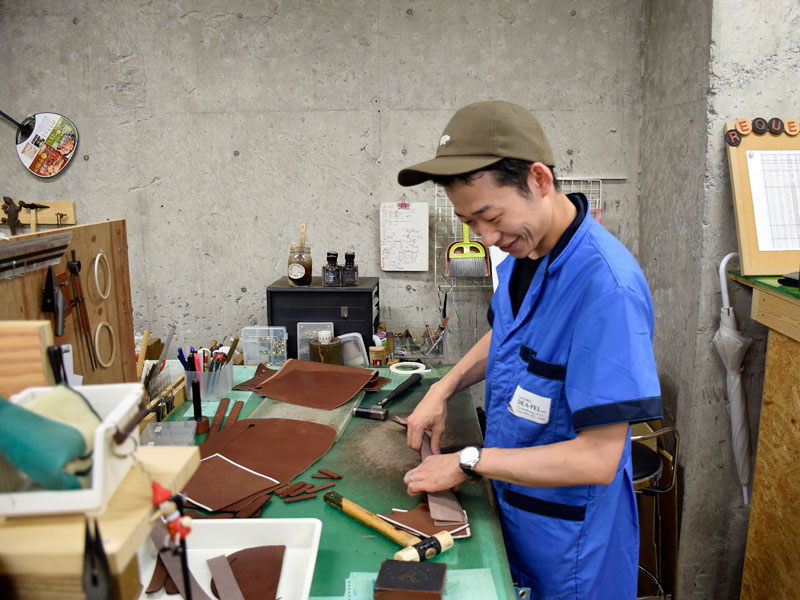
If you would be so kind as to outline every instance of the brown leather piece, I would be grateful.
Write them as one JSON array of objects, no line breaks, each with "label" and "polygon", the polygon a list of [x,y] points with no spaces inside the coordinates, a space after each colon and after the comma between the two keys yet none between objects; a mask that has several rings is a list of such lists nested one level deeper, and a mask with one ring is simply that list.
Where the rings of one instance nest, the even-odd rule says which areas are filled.
[{"label": "brown leather piece", "polygon": [[274,376],[256,388],[256,393],[290,403],[313,408],[331,410],[347,402],[373,378],[376,371],[367,369],[293,359],[289,359]]},{"label": "brown leather piece", "polygon": [[289,497],[284,497],[284,503],[288,503],[310,499],[315,498],[317,494],[311,493],[310,494],[306,494]]},{"label": "brown leather piece", "polygon": [[224,554],[206,561],[217,590],[218,596],[227,600],[244,600],[244,597],[240,590],[227,558]]},{"label": "brown leather piece", "polygon": [[194,504],[211,511],[219,510],[236,502],[242,498],[274,487],[276,482],[251,472],[227,460],[221,456],[217,455],[202,460],[198,469],[182,491]]},{"label": "brown leather piece", "polygon": [[225,416],[230,400],[229,398],[222,398],[219,403],[219,405],[212,422],[210,426],[209,434],[210,434],[221,429],[223,420]]},{"label": "brown leather piece", "polygon": [[[260,546],[242,550],[234,553],[227,557],[239,588],[245,600],[275,600],[284,556],[285,546]],[[211,579],[211,592],[220,598],[215,581]]]},{"label": "brown leather piece", "polygon": [[278,372],[269,368],[263,364],[259,364],[256,369],[254,376],[250,379],[233,387],[233,390],[248,391],[255,392],[256,388],[262,384],[273,375]]},{"label": "brown leather piece", "polygon": [[234,514],[230,512],[217,512],[210,514],[206,514],[193,510],[184,510],[184,515],[192,518],[193,519],[216,519],[233,518]]},{"label": "brown leather piece", "polygon": [[256,499],[272,492],[282,484],[276,484],[275,486],[255,493],[245,497],[234,503],[224,507],[221,510],[236,512],[244,508]]},{"label": "brown leather piece", "polygon": [[[437,525],[446,526],[452,524],[463,524],[465,521],[463,515],[463,510],[457,498],[453,492],[449,490],[444,490],[434,493],[428,493],[427,497],[431,515]],[[423,461],[432,454],[429,436],[427,433],[423,436],[420,451],[421,461]]]},{"label": "brown leather piece", "polygon": [[243,508],[236,512],[235,518],[250,518],[255,516],[260,517],[264,505],[270,500],[271,496],[270,494],[265,494],[253,500]]},{"label": "brown leather piece", "polygon": [[311,422],[288,419],[247,419],[228,425],[211,439],[211,453],[206,447],[205,443],[200,446],[201,456],[205,457],[217,452],[246,468],[271,477],[282,483],[290,481],[309,467],[326,453],[332,446],[336,436],[335,430],[329,426]]},{"label": "brown leather piece", "polygon": [[[180,556],[174,552],[171,546],[167,543],[168,537],[166,529],[159,523],[152,530],[150,535],[170,576],[165,583],[165,588],[168,594],[178,592],[185,598],[183,577]],[[193,600],[211,600],[190,572],[189,575],[189,583]],[[170,591],[171,584],[178,587],[176,591]]]},{"label": "brown leather piece", "polygon": [[454,538],[460,539],[470,537],[471,533],[462,513],[462,522],[444,526],[436,524],[431,515],[428,503],[423,501],[413,509],[406,511],[401,511],[394,508],[391,514],[378,514],[378,516],[398,527],[406,530],[417,535],[423,535],[429,537],[438,532],[445,530],[450,532]]},{"label": "brown leather piece", "polygon": [[330,483],[321,484],[319,485],[306,490],[307,493],[315,493],[322,490],[335,486],[335,482],[328,482]]},{"label": "brown leather piece", "polygon": [[379,391],[387,384],[392,380],[386,377],[380,376],[378,375],[369,381],[362,389],[364,391],[371,392],[375,392]]},{"label": "brown leather piece", "polygon": [[160,554],[157,557],[156,563],[152,577],[145,591],[147,593],[153,593],[162,589],[165,585],[168,575],[167,569],[162,560]]}]

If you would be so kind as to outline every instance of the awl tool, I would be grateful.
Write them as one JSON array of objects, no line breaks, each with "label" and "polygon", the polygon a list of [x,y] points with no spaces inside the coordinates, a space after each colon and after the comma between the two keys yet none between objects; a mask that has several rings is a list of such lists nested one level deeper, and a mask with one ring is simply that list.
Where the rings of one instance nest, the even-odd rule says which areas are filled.
[{"label": "awl tool", "polygon": [[422,377],[420,373],[415,373],[411,375],[387,396],[379,402],[369,407],[354,407],[353,411],[353,415],[358,417],[382,420],[386,420],[389,411],[385,407],[388,403],[395,399],[404,393],[410,388],[421,381]]}]

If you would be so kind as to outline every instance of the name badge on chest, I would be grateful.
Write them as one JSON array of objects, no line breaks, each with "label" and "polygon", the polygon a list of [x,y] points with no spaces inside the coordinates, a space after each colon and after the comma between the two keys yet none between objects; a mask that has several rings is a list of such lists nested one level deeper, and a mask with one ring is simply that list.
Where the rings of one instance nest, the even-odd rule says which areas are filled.
[{"label": "name badge on chest", "polygon": [[508,406],[509,411],[516,416],[539,424],[547,424],[550,418],[551,398],[547,398],[526,390],[518,385],[513,396]]}]

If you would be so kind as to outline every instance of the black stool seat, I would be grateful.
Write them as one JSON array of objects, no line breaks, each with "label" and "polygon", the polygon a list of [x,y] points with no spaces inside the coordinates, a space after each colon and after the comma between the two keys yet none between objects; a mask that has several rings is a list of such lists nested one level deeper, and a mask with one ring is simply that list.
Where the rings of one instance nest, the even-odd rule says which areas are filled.
[{"label": "black stool seat", "polygon": [[631,453],[633,472],[633,479],[634,483],[659,478],[662,470],[662,462],[657,452],[644,444],[634,441],[631,444]]}]

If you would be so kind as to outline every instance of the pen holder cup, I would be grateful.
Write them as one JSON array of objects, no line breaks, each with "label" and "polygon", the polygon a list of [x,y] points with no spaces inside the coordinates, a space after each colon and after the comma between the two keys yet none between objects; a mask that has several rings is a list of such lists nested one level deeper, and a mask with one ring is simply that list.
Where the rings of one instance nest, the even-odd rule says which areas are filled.
[{"label": "pen holder cup", "polygon": [[228,395],[233,387],[233,365],[229,364],[217,371],[202,372],[194,371],[185,371],[184,373],[186,388],[186,399],[193,402],[192,382],[196,380],[200,380],[200,394],[202,402],[216,401]]}]

